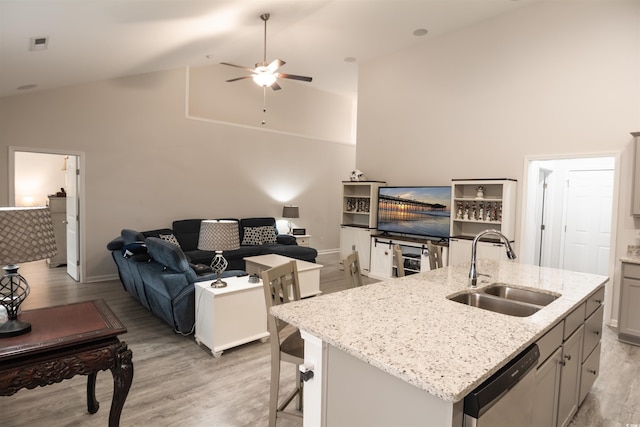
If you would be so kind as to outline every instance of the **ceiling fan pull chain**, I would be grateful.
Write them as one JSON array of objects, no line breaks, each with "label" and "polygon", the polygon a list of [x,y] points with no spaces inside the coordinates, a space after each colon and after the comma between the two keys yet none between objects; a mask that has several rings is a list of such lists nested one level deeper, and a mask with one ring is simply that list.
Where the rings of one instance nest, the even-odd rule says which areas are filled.
[{"label": "ceiling fan pull chain", "polygon": [[266,87],[267,86],[263,87],[263,119],[261,123],[263,125],[267,124],[266,123],[266,111],[267,113],[266,106]]}]

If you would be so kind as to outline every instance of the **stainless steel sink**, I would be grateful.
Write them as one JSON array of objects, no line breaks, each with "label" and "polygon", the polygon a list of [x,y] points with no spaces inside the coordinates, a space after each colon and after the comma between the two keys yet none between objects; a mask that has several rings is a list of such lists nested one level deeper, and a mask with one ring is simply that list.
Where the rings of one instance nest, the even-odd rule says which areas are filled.
[{"label": "stainless steel sink", "polygon": [[546,306],[558,298],[558,296],[540,292],[539,291],[516,288],[506,284],[500,283],[496,283],[480,290],[481,292],[499,297],[504,299],[518,301],[541,306]]},{"label": "stainless steel sink", "polygon": [[480,292],[474,291],[446,297],[453,301],[482,309],[518,317],[527,317],[539,311],[541,307],[536,305],[519,302]]},{"label": "stainless steel sink", "polygon": [[512,316],[525,317],[532,315],[548,304],[557,299],[560,295],[544,293],[534,289],[525,289],[516,287],[503,283],[494,283],[486,287],[448,296],[449,300],[475,307]]}]

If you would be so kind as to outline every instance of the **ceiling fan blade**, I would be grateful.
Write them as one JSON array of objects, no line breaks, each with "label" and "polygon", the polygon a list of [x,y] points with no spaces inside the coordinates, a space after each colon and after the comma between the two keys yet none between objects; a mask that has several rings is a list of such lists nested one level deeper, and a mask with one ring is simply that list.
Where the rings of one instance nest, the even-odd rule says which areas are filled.
[{"label": "ceiling fan blade", "polygon": [[312,82],[312,77],[289,74],[278,73],[277,76],[278,77],[297,80],[308,82]]},{"label": "ceiling fan blade", "polygon": [[243,69],[249,71],[253,72],[255,70],[252,68],[248,68],[246,67],[233,64],[224,62],[221,62],[220,64],[234,67]]},{"label": "ceiling fan blade", "polygon": [[268,70],[272,73],[276,72],[279,68],[285,64],[286,64],[286,62],[279,59],[276,59],[270,63],[267,67]]},{"label": "ceiling fan blade", "polygon": [[244,79],[251,78],[254,76],[245,76],[241,77],[235,78],[227,80],[225,81],[227,82],[233,82],[238,81]]},{"label": "ceiling fan blade", "polygon": [[277,84],[279,83],[275,82],[270,86],[275,92],[275,90],[279,90],[282,88]]}]

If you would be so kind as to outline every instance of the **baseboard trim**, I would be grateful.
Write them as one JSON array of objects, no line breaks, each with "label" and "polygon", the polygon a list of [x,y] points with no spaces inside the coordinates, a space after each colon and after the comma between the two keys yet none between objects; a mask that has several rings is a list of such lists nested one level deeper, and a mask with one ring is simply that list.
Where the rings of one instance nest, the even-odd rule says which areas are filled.
[{"label": "baseboard trim", "polygon": [[112,275],[91,276],[87,277],[84,283],[95,283],[108,281],[115,280],[119,280],[119,278],[118,274],[110,274]]},{"label": "baseboard trim", "polygon": [[340,252],[340,249],[338,248],[334,248],[336,249],[330,249],[320,250],[318,251],[318,255],[326,255],[338,253]]}]

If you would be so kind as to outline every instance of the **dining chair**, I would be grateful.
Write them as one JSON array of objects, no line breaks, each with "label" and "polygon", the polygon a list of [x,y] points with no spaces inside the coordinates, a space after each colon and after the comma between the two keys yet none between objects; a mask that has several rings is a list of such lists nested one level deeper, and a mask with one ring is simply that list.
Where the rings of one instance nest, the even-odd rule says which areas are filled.
[{"label": "dining chair", "polygon": [[[277,418],[291,418],[299,420],[302,416],[302,383],[299,366],[304,363],[304,343],[299,330],[272,315],[270,311],[270,307],[300,299],[299,281],[296,260],[277,266],[262,272],[263,286],[267,311],[268,330],[270,335],[271,359],[271,373],[269,407],[269,427],[275,427]],[[296,378],[295,388],[279,404],[280,373],[282,361],[295,364]],[[296,396],[296,405],[297,413],[284,411]]]},{"label": "dining chair", "polygon": [[430,241],[427,241],[427,248],[429,256],[430,268],[432,270],[443,267],[444,266],[442,256],[442,246],[434,244]]},{"label": "dining chair", "polygon": [[396,268],[396,276],[399,277],[404,277],[405,275],[404,265],[404,261],[401,248],[399,244],[394,244],[392,249],[393,251],[393,257]]},{"label": "dining chair", "polygon": [[347,282],[347,287],[352,288],[362,286],[363,284],[360,266],[359,256],[357,251],[353,251],[351,254],[344,258],[343,262],[343,266]]}]

